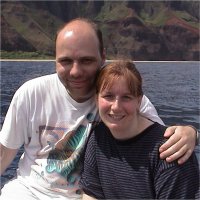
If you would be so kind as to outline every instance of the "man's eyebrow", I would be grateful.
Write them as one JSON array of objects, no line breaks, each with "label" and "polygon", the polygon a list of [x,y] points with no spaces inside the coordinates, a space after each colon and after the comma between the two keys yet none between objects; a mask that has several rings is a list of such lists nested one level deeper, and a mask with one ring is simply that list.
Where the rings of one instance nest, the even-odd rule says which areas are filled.
[{"label": "man's eyebrow", "polygon": [[[88,59],[96,59],[96,57],[95,56],[80,56],[80,57],[78,57],[78,59],[84,59],[84,58],[88,58]],[[74,60],[72,57],[69,57],[69,56],[63,56],[58,58],[58,59],[71,59],[71,60]],[[75,59],[76,60],[76,59]]]},{"label": "man's eyebrow", "polygon": [[70,60],[74,60],[72,58],[65,56],[63,57],[61,57],[57,58],[57,61]]},{"label": "man's eyebrow", "polygon": [[92,56],[81,56],[83,57],[79,57],[78,60],[88,59],[92,60],[96,60],[96,57]]},{"label": "man's eyebrow", "polygon": [[[93,56],[81,56],[83,57],[79,57],[78,59],[75,59],[76,60],[79,62],[86,60],[95,61],[97,61],[97,58]],[[74,60],[73,58],[65,56],[61,57],[60,57],[56,59],[57,62],[68,61],[74,61]]]}]

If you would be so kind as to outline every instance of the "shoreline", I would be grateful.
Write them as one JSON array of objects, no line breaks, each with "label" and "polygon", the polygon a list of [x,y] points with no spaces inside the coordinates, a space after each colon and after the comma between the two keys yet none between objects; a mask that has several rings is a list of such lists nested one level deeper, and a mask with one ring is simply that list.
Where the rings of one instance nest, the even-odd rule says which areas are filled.
[{"label": "shoreline", "polygon": [[[0,62],[54,62],[57,60],[53,59],[0,59]],[[148,62],[191,62],[189,63],[194,62],[199,62],[200,64],[200,61],[158,61],[154,60],[156,61],[134,61],[135,63],[140,62],[145,62],[143,63]],[[116,60],[114,60],[106,60],[106,62],[112,62]]]},{"label": "shoreline", "polygon": [[0,59],[0,62],[4,61],[2,62],[6,61],[13,62],[27,62],[31,61],[38,62],[45,62],[56,61],[53,59]]}]

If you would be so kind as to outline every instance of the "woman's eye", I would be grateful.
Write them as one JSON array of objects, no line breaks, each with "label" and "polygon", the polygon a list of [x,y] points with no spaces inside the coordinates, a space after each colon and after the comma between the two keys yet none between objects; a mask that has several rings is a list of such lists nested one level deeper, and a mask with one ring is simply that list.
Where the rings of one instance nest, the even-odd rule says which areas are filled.
[{"label": "woman's eye", "polygon": [[103,98],[109,100],[113,100],[114,98],[114,96],[109,94],[110,95],[103,95]]},{"label": "woman's eye", "polygon": [[132,96],[124,96],[121,98],[125,101],[128,101],[133,100],[134,97]]},{"label": "woman's eye", "polygon": [[125,96],[122,98],[127,99],[131,99],[131,97],[129,96]]}]

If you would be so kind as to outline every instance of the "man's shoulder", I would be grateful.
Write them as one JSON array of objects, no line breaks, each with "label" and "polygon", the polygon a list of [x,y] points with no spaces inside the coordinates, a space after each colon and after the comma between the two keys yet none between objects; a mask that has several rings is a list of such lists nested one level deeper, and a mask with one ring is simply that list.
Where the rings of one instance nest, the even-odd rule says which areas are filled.
[{"label": "man's shoulder", "polygon": [[55,72],[54,74],[50,74],[37,77],[34,78],[27,81],[27,83],[38,83],[48,81],[53,81],[57,76],[57,75]]},{"label": "man's shoulder", "polygon": [[38,91],[38,92],[41,91],[48,90],[48,88],[52,88],[55,82],[56,82],[57,74],[49,74],[51,75],[46,75],[38,77],[32,79],[27,81],[21,85],[19,89],[16,92],[16,96],[17,94],[21,95],[19,94],[24,94],[29,93],[29,94],[35,91],[35,92]]},{"label": "man's shoulder", "polygon": [[57,75],[55,72],[54,74],[44,75],[45,76],[36,77],[25,82],[22,86],[23,87],[28,87],[30,89],[32,86],[33,88],[38,86],[41,85],[45,85],[49,83],[53,84],[51,83],[55,82],[53,81],[56,80]]}]

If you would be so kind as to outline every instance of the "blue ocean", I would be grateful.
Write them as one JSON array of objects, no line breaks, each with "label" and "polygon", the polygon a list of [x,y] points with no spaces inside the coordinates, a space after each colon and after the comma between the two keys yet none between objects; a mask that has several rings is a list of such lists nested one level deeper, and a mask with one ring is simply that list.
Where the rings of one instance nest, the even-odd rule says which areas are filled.
[{"label": "blue ocean", "polygon": [[[200,62],[136,62],[136,65],[140,72],[143,78],[143,87],[145,95],[149,98],[156,108],[161,118],[162,118],[166,125],[185,124],[189,124],[195,126],[199,131],[200,127],[200,76]],[[2,126],[8,107],[16,90],[26,81],[39,76],[49,74],[55,72],[55,61],[1,61],[1,106],[0,125]],[[16,157],[9,167],[1,177],[1,187],[9,180],[15,176],[18,160],[23,151],[21,147]],[[199,146],[197,146],[195,150],[199,159],[200,151]]]}]

